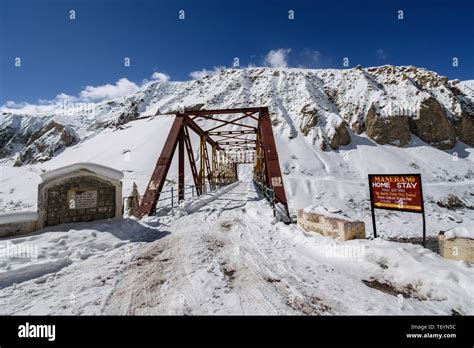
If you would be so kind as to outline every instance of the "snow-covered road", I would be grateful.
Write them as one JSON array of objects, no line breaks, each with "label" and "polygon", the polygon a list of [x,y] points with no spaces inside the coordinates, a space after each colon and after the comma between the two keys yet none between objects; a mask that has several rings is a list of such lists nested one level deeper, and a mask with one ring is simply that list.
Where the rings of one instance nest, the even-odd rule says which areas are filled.
[{"label": "snow-covered road", "polygon": [[[252,183],[241,182],[230,190],[192,213],[176,219],[168,217],[155,219],[148,223],[171,233],[139,250],[107,300],[102,314],[307,314],[430,313],[473,312],[473,289],[469,289],[468,280],[474,273],[469,266],[444,260],[430,251],[417,246],[389,242],[357,241],[341,243],[313,234],[307,234],[295,227],[273,222],[272,211],[266,202],[259,199]],[[443,291],[440,287],[443,277],[454,277],[461,288],[451,287],[448,280]],[[455,305],[447,296],[454,291],[456,297]],[[455,275],[449,267],[458,268],[461,273]],[[439,284],[433,289],[426,281]],[[391,284],[385,287],[376,281]]]},{"label": "snow-covered road", "polygon": [[[272,213],[263,201],[258,203],[258,197],[251,183],[240,183],[230,190],[192,213],[169,223],[167,217],[158,219],[157,225],[164,230],[174,231],[169,235],[155,242],[138,252],[126,273],[108,299],[104,310],[105,314],[273,314],[293,313],[293,310],[285,303],[290,300],[279,293],[280,282],[267,267],[268,254],[271,250],[259,250],[257,242],[252,236],[252,231],[261,232],[258,222],[259,218],[266,222],[271,219]],[[246,213],[247,205],[252,202],[258,205],[253,209],[254,217]]]},{"label": "snow-covered road", "polygon": [[106,220],[80,224],[59,225],[29,236],[0,240],[12,246],[33,246],[38,249],[35,258],[10,258],[0,262],[0,314],[117,314],[121,315],[162,314],[311,314],[474,314],[474,269],[467,263],[447,260],[418,245],[380,240],[356,240],[341,242],[312,233],[306,233],[297,226],[274,222],[271,208],[265,200],[260,200],[251,182],[239,182],[173,209],[165,214],[140,221],[130,219]]}]

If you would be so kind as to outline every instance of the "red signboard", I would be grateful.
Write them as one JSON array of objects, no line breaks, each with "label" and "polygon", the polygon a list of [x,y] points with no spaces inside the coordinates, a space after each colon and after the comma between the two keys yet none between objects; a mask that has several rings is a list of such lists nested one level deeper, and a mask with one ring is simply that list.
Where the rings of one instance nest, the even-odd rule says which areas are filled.
[{"label": "red signboard", "polygon": [[422,213],[423,222],[423,246],[425,246],[426,240],[426,225],[424,209],[421,176],[420,174],[368,174],[371,204],[374,238],[377,238],[375,215],[374,209],[379,209],[396,210],[406,212]]},{"label": "red signboard", "polygon": [[419,174],[403,174],[399,175],[369,175],[369,181],[372,203],[374,208],[423,213],[423,203],[421,183],[421,178]]}]

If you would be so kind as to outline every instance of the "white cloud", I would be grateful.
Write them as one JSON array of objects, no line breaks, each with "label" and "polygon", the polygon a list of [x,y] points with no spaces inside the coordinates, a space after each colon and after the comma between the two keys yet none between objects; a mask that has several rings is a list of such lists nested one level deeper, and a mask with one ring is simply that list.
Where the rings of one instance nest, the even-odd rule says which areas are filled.
[{"label": "white cloud", "polygon": [[80,92],[80,99],[88,101],[92,100],[111,99],[130,94],[136,92],[139,88],[139,86],[125,78],[120,78],[114,85],[110,84],[99,86],[86,86],[85,89]]},{"label": "white cloud", "polygon": [[12,101],[7,101],[0,109],[3,112],[9,112],[19,114],[41,114],[53,112],[57,109],[57,105],[53,104],[41,105],[35,105],[28,103],[24,102],[20,103],[16,103]]},{"label": "white cloud", "polygon": [[376,55],[378,59],[382,59],[382,60],[387,58],[387,55],[385,51],[381,48],[380,48],[376,50]]},{"label": "white cloud", "polygon": [[[11,101],[7,101],[0,109],[3,112],[9,112],[21,114],[37,114],[52,113],[73,103],[88,103],[97,102],[106,99],[111,99],[131,94],[139,90],[139,86],[125,78],[121,78],[114,84],[109,84],[98,86],[86,86],[79,94],[79,96],[73,96],[63,93],[58,94],[54,99],[50,100],[40,99],[36,105],[25,102],[18,103]],[[156,79],[170,78],[168,75],[159,73],[161,75],[155,75]]]},{"label": "white cloud", "polygon": [[170,76],[168,74],[160,72],[154,72],[151,77],[151,80],[162,82],[166,82],[170,80]]},{"label": "white cloud", "polygon": [[218,66],[220,67],[215,67],[211,70],[205,69],[205,68],[201,70],[191,72],[189,75],[191,78],[195,80],[203,78],[205,76],[210,76],[215,74],[226,68],[223,66]]},{"label": "white cloud", "polygon": [[301,67],[318,67],[321,63],[322,58],[322,54],[317,50],[315,50],[305,49],[301,54],[303,62],[303,64],[301,64]]},{"label": "white cloud", "polygon": [[278,68],[284,68],[288,67],[288,55],[291,51],[291,49],[287,49],[279,48],[281,49],[274,50],[270,50],[265,57],[264,62],[266,65],[271,67]]},{"label": "white cloud", "polygon": [[60,93],[55,97],[55,101],[60,102],[67,103],[79,101],[79,98],[64,93]]}]

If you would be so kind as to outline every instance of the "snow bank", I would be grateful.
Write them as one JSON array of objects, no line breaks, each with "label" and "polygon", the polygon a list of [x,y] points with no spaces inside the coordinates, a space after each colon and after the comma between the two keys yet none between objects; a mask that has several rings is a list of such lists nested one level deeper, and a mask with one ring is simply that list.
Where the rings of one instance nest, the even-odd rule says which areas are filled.
[{"label": "snow bank", "polygon": [[[473,270],[467,263],[447,261],[435,253],[418,245],[380,240],[354,240],[342,242],[316,234],[301,231],[291,234],[286,227],[279,226],[279,234],[272,232],[273,238],[286,241],[286,245],[296,245],[291,252],[293,261],[300,255],[312,258],[317,265],[324,265],[332,269],[331,273],[322,275],[318,288],[325,282],[328,292],[321,297],[324,301],[332,291],[338,292],[332,301],[342,303],[350,308],[348,313],[355,314],[451,314],[453,309],[464,314],[472,314],[474,309],[473,304],[474,293]],[[368,281],[375,281],[391,287],[401,295],[391,295],[363,284]],[[340,291],[341,286],[347,290]],[[373,301],[377,303],[368,304]]]},{"label": "snow bank", "polygon": [[469,231],[466,227],[462,226],[458,227],[456,227],[449,230],[444,233],[444,236],[445,240],[459,238],[463,238],[474,239],[474,231]]},{"label": "snow bank", "polygon": [[313,213],[323,215],[326,217],[331,218],[341,219],[349,222],[353,222],[357,220],[355,220],[350,218],[339,211],[335,210],[331,210],[331,211],[324,207],[316,204],[305,208],[302,210],[307,213]]},{"label": "snow bank", "polygon": [[0,240],[0,315],[37,314],[51,314],[74,315],[84,314],[95,315],[99,314],[109,294],[122,273],[128,266],[129,260],[140,246],[161,238],[167,234],[158,228],[150,227],[132,219],[114,220],[110,219],[84,223],[60,225],[44,228],[41,233]]},{"label": "snow bank", "polygon": [[77,163],[66,166],[59,168],[40,174],[41,179],[43,182],[49,180],[83,169],[85,169],[103,176],[118,180],[122,180],[124,176],[122,172],[110,167],[94,163],[83,162],[81,163]]},{"label": "snow bank", "polygon": [[67,258],[63,258],[55,261],[38,264],[31,264],[27,266],[17,270],[12,270],[4,272],[0,272],[0,289],[10,286],[14,284],[18,284],[32,279],[38,278],[47,274],[55,273],[59,271],[63,268],[69,266],[73,261]]}]

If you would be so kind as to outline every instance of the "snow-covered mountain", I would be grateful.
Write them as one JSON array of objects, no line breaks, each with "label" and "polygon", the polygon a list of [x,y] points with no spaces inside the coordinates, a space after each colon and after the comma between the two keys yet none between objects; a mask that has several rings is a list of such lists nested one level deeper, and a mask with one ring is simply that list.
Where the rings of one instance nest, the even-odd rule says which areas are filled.
[{"label": "snow-covered mountain", "polygon": [[[407,145],[415,135],[425,142],[442,149],[452,148],[458,140],[470,146],[474,146],[474,100],[473,81],[452,81],[431,71],[414,67],[383,66],[364,69],[359,67],[345,70],[326,69],[322,70],[255,68],[222,70],[214,75],[187,82],[161,82],[147,83],[138,91],[131,95],[94,104],[87,111],[70,109],[60,104],[48,114],[38,115],[16,115],[4,108],[0,122],[1,132],[1,158],[9,157],[19,153],[16,165],[39,162],[46,160],[62,149],[73,144],[78,140],[73,130],[84,137],[106,126],[123,124],[138,117],[144,112],[148,114],[175,112],[179,107],[212,109],[253,106],[268,106],[271,110],[274,126],[280,129],[285,137],[293,138],[299,134],[323,150],[336,149],[351,142],[350,130],[357,134],[365,133],[378,144]],[[65,126],[48,133],[43,129],[52,120]]]},{"label": "snow-covered mountain", "polygon": [[[474,167],[473,162],[474,128],[474,81],[456,81],[421,68],[411,67],[382,66],[370,68],[358,67],[344,70],[328,69],[317,70],[261,68],[227,69],[201,79],[183,82],[147,82],[135,93],[119,98],[88,104],[86,108],[70,107],[66,104],[58,104],[42,114],[18,114],[14,109],[2,108],[0,122],[0,160],[2,164],[3,210],[29,208],[35,205],[35,187],[23,188],[36,183],[38,172],[79,161],[94,161],[125,171],[124,188],[126,195],[135,181],[140,192],[144,190],[169,129],[170,115],[182,107],[190,109],[211,109],[262,106],[269,106],[286,187],[292,209],[319,203],[333,209],[346,211],[352,217],[365,220],[369,229],[370,223],[367,182],[367,173],[397,173],[420,172],[425,184],[425,202],[431,206],[432,224],[431,235],[460,223],[474,226]],[[388,212],[383,217],[397,224],[398,234],[407,234],[420,224],[411,215]],[[128,121],[151,115],[164,115],[133,122]],[[171,180],[176,171],[171,168]],[[22,176],[22,185],[17,181]]]}]

